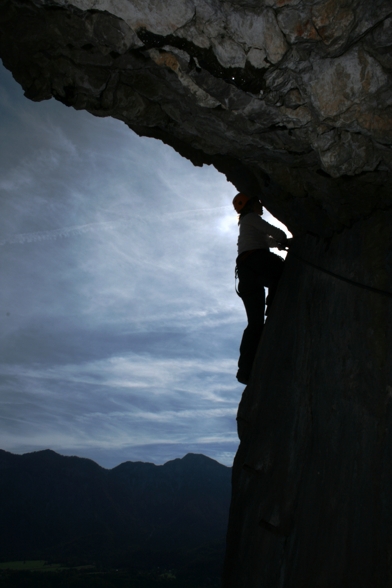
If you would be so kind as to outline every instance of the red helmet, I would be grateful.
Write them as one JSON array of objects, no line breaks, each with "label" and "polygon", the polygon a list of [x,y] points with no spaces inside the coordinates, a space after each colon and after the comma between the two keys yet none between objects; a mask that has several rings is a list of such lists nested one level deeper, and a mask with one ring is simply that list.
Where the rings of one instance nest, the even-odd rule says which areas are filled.
[{"label": "red helmet", "polygon": [[233,202],[233,206],[237,213],[239,213],[250,200],[250,198],[244,194],[240,193],[239,193],[234,197]]}]

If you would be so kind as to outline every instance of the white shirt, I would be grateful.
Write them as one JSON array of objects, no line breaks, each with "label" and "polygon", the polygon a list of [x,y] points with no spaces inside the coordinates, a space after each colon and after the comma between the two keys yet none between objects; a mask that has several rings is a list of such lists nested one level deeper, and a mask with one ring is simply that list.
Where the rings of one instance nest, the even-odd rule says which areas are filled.
[{"label": "white shirt", "polygon": [[279,243],[281,243],[285,241],[287,237],[284,231],[272,225],[265,221],[257,214],[253,212],[250,212],[241,219],[239,224],[238,251],[238,255],[246,251],[257,249],[268,249],[271,247],[277,247]]}]

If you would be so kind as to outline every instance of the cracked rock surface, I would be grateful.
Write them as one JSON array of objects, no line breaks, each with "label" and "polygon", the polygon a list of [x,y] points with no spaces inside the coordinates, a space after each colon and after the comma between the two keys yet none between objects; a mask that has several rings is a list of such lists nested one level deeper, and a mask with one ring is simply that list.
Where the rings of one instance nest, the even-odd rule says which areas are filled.
[{"label": "cracked rock surface", "polygon": [[0,56],[30,99],[38,101],[54,97],[69,106],[121,120],[137,133],[164,141],[196,165],[212,164],[241,190],[261,197],[269,210],[289,227],[295,236],[275,302],[264,329],[250,384],[245,388],[238,415],[240,445],[233,468],[233,491],[223,588],[392,588],[392,470],[391,466],[392,396],[392,189],[392,0],[33,0],[0,0]]}]

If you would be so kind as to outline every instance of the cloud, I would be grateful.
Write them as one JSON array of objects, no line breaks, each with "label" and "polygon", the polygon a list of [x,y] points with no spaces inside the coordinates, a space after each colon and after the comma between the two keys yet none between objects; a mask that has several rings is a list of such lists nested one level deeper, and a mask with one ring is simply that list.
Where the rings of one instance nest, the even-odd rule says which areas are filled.
[{"label": "cloud", "polygon": [[74,111],[52,100],[38,104],[27,101],[6,71],[0,71],[0,120],[3,139],[0,143],[0,194],[2,205],[0,220],[0,273],[5,277],[0,294],[0,400],[2,420],[0,446],[17,452],[47,448],[89,456],[104,464],[117,465],[125,456],[152,461],[178,457],[190,450],[230,462],[237,445],[235,413],[242,389],[235,380],[238,347],[245,322],[245,312],[234,290],[234,270],[238,226],[231,202],[236,190],[211,166],[196,168],[161,142],[138,137],[120,121],[95,118],[87,113]]},{"label": "cloud", "polygon": [[31,233],[24,233],[13,235],[4,239],[0,239],[0,246],[3,246],[7,244],[20,244],[31,243],[39,241],[54,240],[61,238],[71,237],[71,236],[84,234],[91,231],[91,232],[114,229],[119,223],[107,222],[102,222],[100,223],[91,223],[83,225],[50,230],[46,231],[38,231]]},{"label": "cloud", "polygon": [[1,365],[1,425],[0,443],[6,442],[9,448],[20,451],[24,447],[39,448],[50,447],[61,451],[74,449],[82,453],[101,448],[108,454],[126,448],[163,444],[171,446],[173,458],[177,447],[199,447],[199,453],[205,447],[235,447],[237,442],[234,428],[236,408],[238,401],[238,387],[233,384],[231,376],[233,362],[225,359],[216,361],[158,359],[145,355],[128,354],[83,364],[55,365],[45,368],[41,366]]}]

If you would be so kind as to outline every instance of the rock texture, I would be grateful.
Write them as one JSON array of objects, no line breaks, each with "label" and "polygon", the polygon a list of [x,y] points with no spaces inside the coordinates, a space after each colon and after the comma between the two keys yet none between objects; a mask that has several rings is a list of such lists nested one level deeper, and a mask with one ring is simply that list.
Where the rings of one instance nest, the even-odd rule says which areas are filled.
[{"label": "rock texture", "polygon": [[325,235],[348,226],[377,209],[389,207],[390,195],[392,104],[391,84],[392,8],[390,0],[320,0],[230,0],[126,0],[1,0],[1,31],[0,50],[3,61],[33,101],[54,97],[78,109],[85,109],[99,116],[115,116],[140,134],[160,138],[196,164],[212,163],[240,188],[253,192],[267,188],[265,199],[270,209],[296,233],[305,231]]},{"label": "rock texture", "polygon": [[263,335],[252,381],[244,393],[239,412],[240,448],[236,459],[224,588],[348,588],[392,586],[392,532],[390,451],[391,335],[390,328],[391,297],[351,284],[325,272],[392,293],[391,259],[392,155],[392,3],[388,0],[66,0],[0,0],[0,55],[31,100],[56,99],[99,116],[116,116],[138,133],[163,140],[196,165],[212,164],[241,190],[262,195],[267,207],[296,235],[278,296]]},{"label": "rock texture", "polygon": [[[392,586],[392,499],[392,388],[391,381],[392,298],[357,284],[392,292],[392,213],[379,212],[334,236],[328,243],[309,235],[297,238],[290,252],[280,288],[265,327],[251,383],[244,391],[238,414],[238,427],[241,444],[234,463],[233,492],[224,588],[256,587],[313,588],[364,588]],[[349,283],[319,268],[354,281]]]}]

